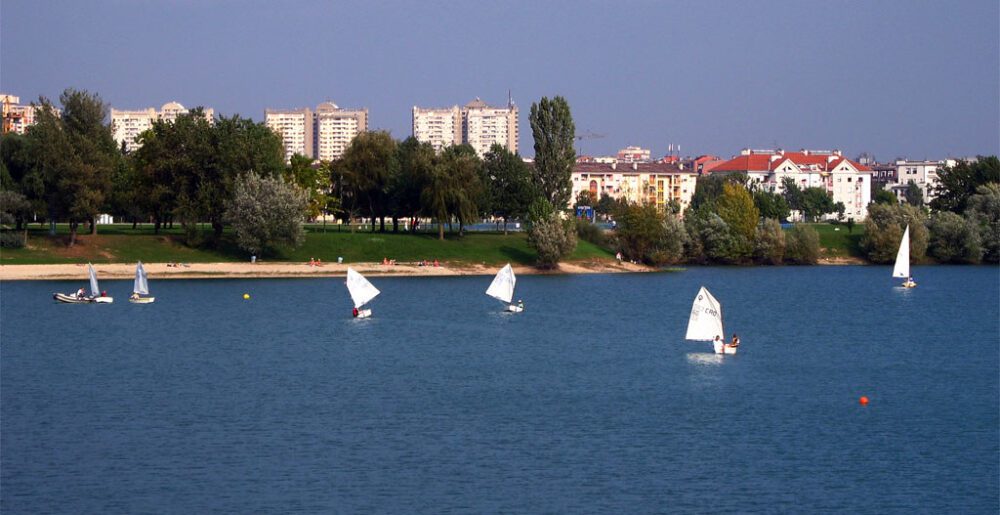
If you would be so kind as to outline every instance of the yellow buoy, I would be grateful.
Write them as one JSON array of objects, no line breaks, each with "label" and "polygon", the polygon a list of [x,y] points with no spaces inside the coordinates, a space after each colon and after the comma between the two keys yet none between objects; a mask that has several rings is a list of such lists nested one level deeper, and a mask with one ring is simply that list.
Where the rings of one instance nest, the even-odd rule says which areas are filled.
[{"label": "yellow buoy", "polygon": [[244,293],[243,295],[243,299],[247,300],[250,299],[250,295],[248,293]]}]

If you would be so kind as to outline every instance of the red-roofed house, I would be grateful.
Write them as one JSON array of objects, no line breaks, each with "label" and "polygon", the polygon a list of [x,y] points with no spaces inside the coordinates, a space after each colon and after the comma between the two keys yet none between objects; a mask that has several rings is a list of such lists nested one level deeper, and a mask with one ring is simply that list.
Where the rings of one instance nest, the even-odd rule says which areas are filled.
[{"label": "red-roofed house", "polygon": [[772,192],[782,193],[782,180],[786,177],[792,178],[800,188],[821,187],[831,194],[834,201],[843,203],[845,207],[844,217],[861,220],[867,217],[867,207],[871,200],[872,170],[868,167],[843,157],[840,151],[803,150],[799,152],[788,152],[781,150],[756,150],[744,149],[740,155],[718,165],[711,170],[711,174],[745,173],[752,184]]}]

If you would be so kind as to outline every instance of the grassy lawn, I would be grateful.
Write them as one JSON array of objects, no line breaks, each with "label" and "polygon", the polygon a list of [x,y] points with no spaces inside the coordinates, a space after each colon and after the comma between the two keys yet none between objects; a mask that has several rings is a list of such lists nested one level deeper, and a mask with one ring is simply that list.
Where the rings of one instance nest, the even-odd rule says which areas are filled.
[{"label": "grassy lawn", "polygon": [[[501,264],[506,262],[529,265],[535,262],[535,252],[528,246],[525,234],[469,233],[460,238],[456,235],[446,235],[446,241],[439,241],[435,234],[404,234],[337,231],[335,227],[330,227],[326,233],[320,227],[310,227],[302,247],[260,258],[273,261],[309,261],[310,257],[333,263],[340,256],[349,262],[378,261],[387,258],[403,262],[419,261],[423,259],[474,263]],[[196,248],[185,246],[179,228],[154,235],[151,226],[132,230],[130,225],[99,226],[97,235],[80,234],[74,247],[68,248],[68,229],[59,226],[56,236],[48,236],[47,231],[34,228],[29,232],[28,247],[23,249],[3,249],[0,253],[0,264],[71,263],[93,262],[98,263],[146,261],[151,262],[219,262],[246,261],[250,256],[236,247],[231,233],[225,233],[219,247],[204,246]],[[582,240],[568,260],[582,260],[596,258],[613,259],[613,254]]]},{"label": "grassy lawn", "polygon": [[865,231],[864,224],[856,224],[850,232],[844,224],[836,225],[824,223],[808,224],[816,230],[819,235],[823,257],[864,257],[860,247],[860,240]]}]

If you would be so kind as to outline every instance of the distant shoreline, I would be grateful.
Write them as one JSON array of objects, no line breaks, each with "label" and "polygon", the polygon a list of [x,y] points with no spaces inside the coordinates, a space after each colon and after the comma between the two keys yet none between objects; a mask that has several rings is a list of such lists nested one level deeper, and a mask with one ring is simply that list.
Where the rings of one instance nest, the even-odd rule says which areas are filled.
[{"label": "distant shoreline", "polygon": [[[163,263],[143,263],[150,280],[175,279],[185,279],[333,277],[345,276],[348,265],[364,275],[379,276],[428,277],[494,275],[500,266],[462,263],[442,263],[436,267],[432,265],[422,266],[416,263],[401,263],[393,265],[384,265],[380,263],[324,263],[319,266],[298,262],[271,262],[243,263],[228,262],[224,263],[185,263],[174,266]],[[28,264],[24,265],[0,265],[0,281],[43,280],[87,280],[87,270],[85,264]],[[625,273],[656,272],[656,268],[624,262],[620,263],[598,260],[580,262],[562,263],[558,269],[544,270],[529,266],[514,266],[515,273],[522,275],[562,274]],[[133,279],[135,274],[135,263],[93,264],[99,279]]]}]

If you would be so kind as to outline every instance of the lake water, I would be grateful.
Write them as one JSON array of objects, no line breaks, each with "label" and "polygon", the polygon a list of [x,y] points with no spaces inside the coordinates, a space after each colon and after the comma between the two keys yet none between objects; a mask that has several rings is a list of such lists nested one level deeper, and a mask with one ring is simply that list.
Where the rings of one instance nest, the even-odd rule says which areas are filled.
[{"label": "lake water", "polygon": [[[1000,276],[996,267],[914,267],[918,289],[896,289],[889,267],[696,268],[661,274],[520,277],[516,291],[527,306],[523,315],[504,315],[501,304],[482,294],[491,278],[370,278],[381,291],[371,320],[353,320],[343,279],[241,280],[150,280],[156,304],[129,305],[130,280],[101,282],[117,299],[114,305],[60,305],[50,300],[53,291],[75,291],[86,279],[73,282],[4,282],[0,288],[0,505],[3,514],[44,513],[591,512],[992,513],[1000,510],[1000,386]],[[739,355],[719,359],[710,352],[710,343],[683,341],[691,301],[703,284],[723,303],[727,332],[738,332],[743,342]]]}]

